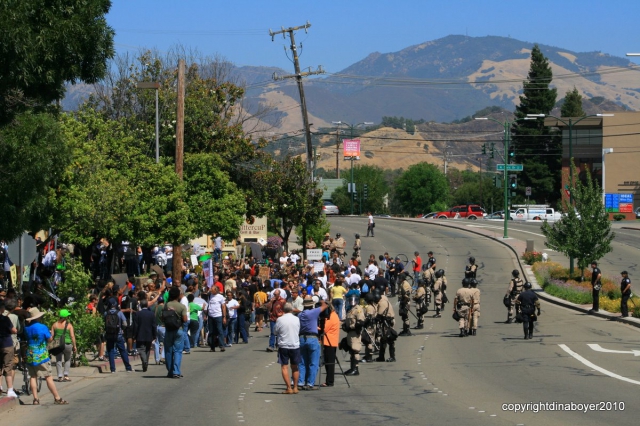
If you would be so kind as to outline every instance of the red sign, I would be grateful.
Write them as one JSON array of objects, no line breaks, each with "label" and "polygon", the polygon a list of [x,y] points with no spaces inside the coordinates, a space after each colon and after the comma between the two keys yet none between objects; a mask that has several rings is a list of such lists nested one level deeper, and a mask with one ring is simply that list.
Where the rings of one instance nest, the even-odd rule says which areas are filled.
[{"label": "red sign", "polygon": [[622,213],[632,213],[633,211],[633,204],[631,203],[619,203],[619,212]]},{"label": "red sign", "polygon": [[358,139],[352,140],[348,139],[350,140],[343,140],[343,147],[344,157],[359,157],[360,155],[360,140]]}]

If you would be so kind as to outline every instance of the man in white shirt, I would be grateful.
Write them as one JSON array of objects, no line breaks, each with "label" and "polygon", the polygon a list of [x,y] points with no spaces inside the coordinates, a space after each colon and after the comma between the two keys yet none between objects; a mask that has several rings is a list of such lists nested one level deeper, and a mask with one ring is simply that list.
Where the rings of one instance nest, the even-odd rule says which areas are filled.
[{"label": "man in white shirt", "polygon": [[322,287],[326,288],[327,284],[327,277],[323,270],[318,273],[318,277],[317,279],[321,281],[322,285]]},{"label": "man in white shirt", "polygon": [[303,298],[299,295],[299,291],[297,287],[294,287],[291,291],[291,296],[292,302],[291,300],[292,308],[293,308],[292,313],[297,316],[303,309]]},{"label": "man in white shirt", "polygon": [[[286,390],[282,394],[296,394],[300,391],[298,389],[299,371],[298,366],[300,362],[300,323],[299,318],[292,314],[293,308],[291,303],[287,302],[283,308],[284,314],[276,320],[275,329],[275,334],[277,335],[278,347],[278,362],[281,366],[282,376],[286,386]],[[291,379],[288,372],[288,365],[291,361],[292,377]],[[292,379],[294,385],[291,387]]]},{"label": "man in white shirt", "polygon": [[368,275],[371,280],[375,279],[378,273],[378,267],[374,264],[374,260],[370,259],[368,265],[365,269],[365,275]]},{"label": "man in white shirt", "polygon": [[372,212],[368,212],[368,220],[367,233],[367,237],[369,237],[369,233],[371,233],[371,237],[374,237],[374,228],[375,226],[372,214],[370,213]]},{"label": "man in white shirt", "polygon": [[289,256],[291,260],[294,264],[298,263],[296,262],[301,259],[299,255],[295,251]]},{"label": "man in white shirt", "polygon": [[288,256],[286,251],[284,251],[282,255],[279,259],[279,264],[280,262],[281,267],[283,267],[289,259],[289,256]]},{"label": "man in white shirt", "polygon": [[349,286],[352,284],[358,284],[362,279],[362,277],[358,274],[356,272],[355,268],[353,268],[352,267],[351,272],[348,282]]},{"label": "man in white shirt", "polygon": [[316,280],[313,287],[313,291],[311,295],[312,296],[314,295],[319,297],[322,300],[327,301],[328,299],[328,295],[326,291],[322,286],[320,280]]},{"label": "man in white shirt", "polygon": [[216,346],[220,347],[221,352],[225,352],[224,334],[223,329],[226,324],[226,309],[225,298],[221,295],[217,286],[212,286],[208,302],[208,322],[209,336],[208,340],[211,348],[211,352],[215,352]]},{"label": "man in white shirt", "polygon": [[183,354],[190,354],[190,341],[188,333],[190,320],[190,314],[189,316],[190,309],[188,300],[184,293],[184,290],[181,289],[181,296],[180,303],[186,308],[187,316],[187,321],[183,323],[183,342],[184,340]]},{"label": "man in white shirt", "polygon": [[226,347],[231,347],[232,343],[231,343],[235,338],[235,333],[237,325],[237,317],[238,315],[237,310],[239,307],[238,301],[234,299],[232,291],[227,291],[226,294],[227,299],[226,302],[226,306],[229,313],[229,323],[227,326],[227,340]]}]

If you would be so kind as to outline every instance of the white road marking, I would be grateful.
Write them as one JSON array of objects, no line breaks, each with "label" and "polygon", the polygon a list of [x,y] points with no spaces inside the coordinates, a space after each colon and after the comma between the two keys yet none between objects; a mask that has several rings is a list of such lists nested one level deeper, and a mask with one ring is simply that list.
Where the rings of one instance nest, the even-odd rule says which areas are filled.
[{"label": "white road marking", "polygon": [[611,353],[628,354],[632,354],[635,356],[640,356],[640,350],[632,350],[628,351],[612,350],[603,348],[598,344],[587,344],[590,348],[596,351],[600,352]]},{"label": "white road marking", "polygon": [[562,349],[570,355],[581,362],[585,365],[597,371],[616,379],[634,384],[640,385],[640,381],[633,380],[609,371],[594,364],[570,349],[569,347],[563,344],[558,344]]},{"label": "white road marking", "polygon": [[[540,234],[515,228],[509,227],[508,229],[511,231],[515,231],[519,232],[526,233],[542,237],[546,237],[542,234]],[[468,227],[487,228],[501,230],[504,228],[500,227],[490,226],[484,225],[464,225]]]}]

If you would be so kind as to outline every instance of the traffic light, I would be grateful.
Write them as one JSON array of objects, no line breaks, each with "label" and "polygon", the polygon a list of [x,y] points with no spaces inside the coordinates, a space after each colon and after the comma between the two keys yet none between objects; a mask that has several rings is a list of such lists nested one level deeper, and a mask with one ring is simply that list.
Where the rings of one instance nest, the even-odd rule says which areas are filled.
[{"label": "traffic light", "polygon": [[486,144],[483,144],[482,147],[482,155],[486,155]]},{"label": "traffic light", "polygon": [[495,154],[494,147],[494,142],[492,142],[491,145],[491,153],[490,158],[493,159],[494,159],[494,152]]},{"label": "traffic light", "polygon": [[368,196],[368,186],[369,185],[365,184],[363,186],[363,199],[366,200],[367,200]]},{"label": "traffic light", "polygon": [[515,160],[515,150],[511,150],[509,153],[509,159],[511,160]]},{"label": "traffic light", "polygon": [[512,190],[517,188],[517,175],[510,175],[509,178],[509,186]]},{"label": "traffic light", "polygon": [[497,188],[502,188],[503,177],[500,175],[494,175],[493,179],[494,181],[494,186]]}]

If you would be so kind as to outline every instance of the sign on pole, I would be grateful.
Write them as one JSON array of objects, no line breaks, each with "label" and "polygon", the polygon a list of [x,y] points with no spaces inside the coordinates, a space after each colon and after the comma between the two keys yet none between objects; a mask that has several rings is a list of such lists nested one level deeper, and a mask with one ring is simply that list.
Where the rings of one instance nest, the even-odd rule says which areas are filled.
[{"label": "sign on pole", "polygon": [[[523,171],[523,165],[521,164],[508,164],[506,168],[508,172],[509,171]],[[505,169],[505,165],[503,164],[497,164],[496,166],[496,170],[499,171],[504,171]]]},{"label": "sign on pole", "polygon": [[322,249],[307,249],[306,252],[306,259],[309,261],[317,260],[321,260],[322,258]]},{"label": "sign on pole", "polygon": [[342,141],[343,143],[343,152],[345,158],[349,158],[359,159],[360,153],[360,139],[346,139]]},{"label": "sign on pole", "polygon": [[531,196],[532,192],[532,188],[530,187],[526,187],[525,194],[527,196]]}]

